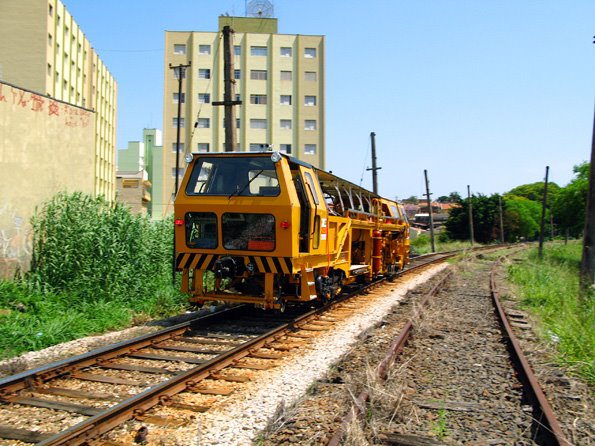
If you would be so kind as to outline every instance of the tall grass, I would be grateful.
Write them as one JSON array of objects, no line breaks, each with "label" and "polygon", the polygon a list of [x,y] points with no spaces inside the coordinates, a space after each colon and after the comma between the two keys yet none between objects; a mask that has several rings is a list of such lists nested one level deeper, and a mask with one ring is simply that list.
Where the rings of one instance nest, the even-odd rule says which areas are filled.
[{"label": "tall grass", "polygon": [[593,294],[584,300],[579,300],[579,270],[582,246],[579,242],[566,245],[550,244],[545,246],[543,259],[538,259],[537,250],[533,249],[525,252],[525,262],[511,265],[508,270],[509,279],[519,287],[522,305],[536,315],[539,321],[541,334],[549,343],[554,345],[559,353],[558,360],[591,383],[595,383],[595,300]]},{"label": "tall grass", "polygon": [[44,204],[36,213],[32,220],[33,234],[33,258],[31,272],[18,282],[0,282],[0,357],[6,357],[30,350],[35,350],[90,334],[123,327],[133,322],[178,311],[185,303],[185,298],[171,284],[171,249],[173,225],[170,219],[154,223],[144,217],[132,214],[128,208],[119,204],[112,204],[101,198],[92,198],[81,193],[59,194]]},{"label": "tall grass", "polygon": [[[446,237],[440,236],[435,236],[435,247],[437,252],[459,250],[466,249],[471,247],[470,243],[465,241],[454,241],[450,240]],[[432,252],[431,245],[431,239],[430,234],[420,234],[411,240],[411,254],[421,255],[430,253]]]}]

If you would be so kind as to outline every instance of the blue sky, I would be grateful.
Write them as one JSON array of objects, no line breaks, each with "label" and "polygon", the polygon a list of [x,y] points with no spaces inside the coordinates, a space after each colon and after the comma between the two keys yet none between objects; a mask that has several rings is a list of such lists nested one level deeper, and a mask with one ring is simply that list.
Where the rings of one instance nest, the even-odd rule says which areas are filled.
[{"label": "blue sky", "polygon": [[[427,168],[434,198],[455,191],[465,195],[468,183],[474,192],[488,194],[505,192],[518,185],[543,180],[546,165],[550,165],[550,180],[563,186],[573,178],[572,166],[590,158],[595,92],[595,0],[378,0],[362,1],[280,0],[273,2],[280,33],[326,35],[326,169],[355,183],[371,189],[370,158],[370,132],[376,132],[380,195],[403,198],[425,194],[423,170]],[[164,30],[216,31],[219,14],[244,15],[245,0],[100,0],[62,0],[119,84],[117,146],[125,149],[127,141],[140,139],[144,127],[162,128]]]}]

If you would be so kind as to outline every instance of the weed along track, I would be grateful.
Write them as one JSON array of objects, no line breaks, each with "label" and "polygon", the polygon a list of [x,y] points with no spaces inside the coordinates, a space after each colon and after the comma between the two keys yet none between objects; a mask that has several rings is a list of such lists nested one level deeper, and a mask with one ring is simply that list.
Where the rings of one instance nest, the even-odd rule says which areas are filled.
[{"label": "weed along track", "polygon": [[[145,438],[145,444],[194,444],[199,430],[206,445],[210,436],[220,437],[222,431],[216,427],[218,418],[231,416],[233,420],[248,424],[244,403],[272,383],[273,388],[265,392],[273,401],[273,407],[257,409],[260,420],[251,428],[255,433],[273,413],[284,387],[297,392],[318,376],[325,364],[314,357],[308,359],[308,353],[320,344],[333,359],[362,328],[360,318],[374,316],[379,319],[392,304],[373,284],[363,295],[361,291],[339,299],[327,307],[311,310],[304,314],[290,313],[278,314],[240,307],[207,316],[160,331],[11,376],[0,381],[0,444],[36,443],[41,445],[84,444],[91,439],[99,439],[106,444],[131,444],[137,434]],[[428,273],[419,272],[437,258],[418,260],[417,265],[397,281],[417,283],[426,280]],[[294,361],[303,361],[296,372],[283,370]],[[220,444],[234,444],[224,439]],[[230,431],[231,440],[238,435]]]}]

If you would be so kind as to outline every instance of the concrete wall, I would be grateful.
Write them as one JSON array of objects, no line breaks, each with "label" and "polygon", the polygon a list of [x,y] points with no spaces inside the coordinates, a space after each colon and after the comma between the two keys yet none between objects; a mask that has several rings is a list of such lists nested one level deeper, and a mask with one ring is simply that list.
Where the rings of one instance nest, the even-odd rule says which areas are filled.
[{"label": "concrete wall", "polygon": [[64,103],[42,95],[0,82],[0,277],[10,276],[17,268],[27,270],[30,258],[30,219],[36,207],[60,191],[81,191],[90,194],[94,193],[95,113],[89,110]]},{"label": "concrete wall", "polygon": [[1,0],[0,5],[0,80],[13,83],[19,83],[37,91],[46,92],[46,51],[48,36],[47,37],[46,19],[48,5],[43,2],[35,2],[19,0]]}]

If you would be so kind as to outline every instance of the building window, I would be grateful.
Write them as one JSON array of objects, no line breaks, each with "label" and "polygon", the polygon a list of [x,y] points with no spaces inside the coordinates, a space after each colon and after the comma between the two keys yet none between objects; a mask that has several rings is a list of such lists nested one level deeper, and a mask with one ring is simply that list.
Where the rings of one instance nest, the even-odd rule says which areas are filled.
[{"label": "building window", "polygon": [[53,5],[50,4],[49,7],[49,16],[52,17],[53,17]]},{"label": "building window", "polygon": [[265,70],[251,70],[250,77],[253,80],[267,80],[267,71]]},{"label": "building window", "polygon": [[250,96],[250,104],[261,105],[266,105],[267,103],[267,95],[253,94],[251,95]]},{"label": "building window", "polygon": [[48,45],[51,47],[53,44],[53,39],[52,35],[48,33]]},{"label": "building window", "polygon": [[[179,150],[181,154],[182,153],[184,152],[184,143],[182,142],[180,142],[179,146],[180,146]],[[177,151],[177,145],[174,141],[174,143],[172,143],[172,152],[176,153]]]},{"label": "building window", "polygon": [[197,149],[199,153],[202,152],[209,152],[210,150],[210,144],[208,143],[198,143],[197,145]]},{"label": "building window", "polygon": [[280,144],[280,150],[282,153],[291,154],[291,144]]},{"label": "building window", "polygon": [[199,45],[199,47],[198,51],[199,55],[210,55],[211,53],[211,45]]},{"label": "building window", "polygon": [[235,45],[234,48],[234,55],[237,56],[241,56],[241,46],[237,45]]},{"label": "building window", "polygon": [[211,77],[211,73],[210,69],[206,68],[203,68],[198,70],[198,77],[201,79],[210,79]]},{"label": "building window", "polygon": [[198,102],[201,103],[207,104],[210,103],[210,93],[199,93],[198,96]]},{"label": "building window", "polygon": [[210,128],[210,118],[199,118],[197,122],[197,127],[200,128]]},{"label": "building window", "polygon": [[304,74],[304,77],[305,81],[316,81],[317,79],[317,73],[315,72],[306,71]]},{"label": "building window", "polygon": [[280,128],[283,129],[289,130],[292,129],[292,120],[290,119],[281,119],[280,122]]},{"label": "building window", "polygon": [[250,51],[251,56],[265,56],[265,58],[268,54],[268,48],[264,46],[251,46]]},{"label": "building window", "polygon": [[52,75],[52,65],[48,63],[47,68],[47,75],[50,76]]},{"label": "building window", "polygon": [[305,144],[304,151],[304,153],[308,155],[312,155],[316,154],[316,144]]},{"label": "building window", "polygon": [[250,119],[250,128],[255,129],[267,129],[267,120],[265,119]]},{"label": "building window", "polygon": [[291,105],[292,103],[292,96],[290,95],[281,95],[280,98],[280,104],[283,105]]},{"label": "building window", "polygon": [[291,81],[292,79],[292,71],[281,71],[280,74],[280,80],[284,81]]},{"label": "building window", "polygon": [[280,50],[280,56],[283,57],[292,57],[292,48],[290,47],[281,47]]},{"label": "building window", "polygon": [[241,70],[239,69],[234,69],[234,79],[239,80],[241,77]]},{"label": "building window", "polygon": [[304,51],[304,57],[307,58],[316,58],[316,48],[305,48]]},{"label": "building window", "polygon": [[269,149],[269,144],[261,143],[251,143],[249,147],[251,152],[265,151]]},{"label": "building window", "polygon": [[238,92],[235,96],[235,100],[237,101],[241,101],[241,96]]},{"label": "building window", "polygon": [[180,93],[175,92],[174,94],[173,92],[173,103],[178,103],[179,101],[180,96],[181,98],[181,103],[184,103],[185,101],[185,93],[181,93],[181,97],[179,94]]},{"label": "building window", "polygon": [[[178,168],[178,177],[183,177],[184,173],[184,168]],[[172,168],[172,174],[171,174],[174,179],[176,175],[176,168]]]},{"label": "building window", "polygon": [[317,128],[317,124],[316,120],[305,120],[305,123],[304,130],[311,131],[316,130]]},{"label": "building window", "polygon": [[174,54],[179,55],[185,55],[186,53],[186,45],[184,44],[174,44]]},{"label": "building window", "polygon": [[180,78],[179,76],[181,72],[181,75],[182,79],[185,79],[186,77],[186,72],[185,68],[176,67],[175,69],[174,67],[173,74],[175,79],[179,79]]},{"label": "building window", "polygon": [[304,105],[307,106],[316,106],[316,96],[310,96],[306,95]]},{"label": "building window", "polygon": [[[172,126],[176,128],[177,128],[178,124],[178,118],[176,117],[175,116],[172,120]],[[180,128],[184,128],[185,126],[185,122],[184,118],[180,118]]]}]

